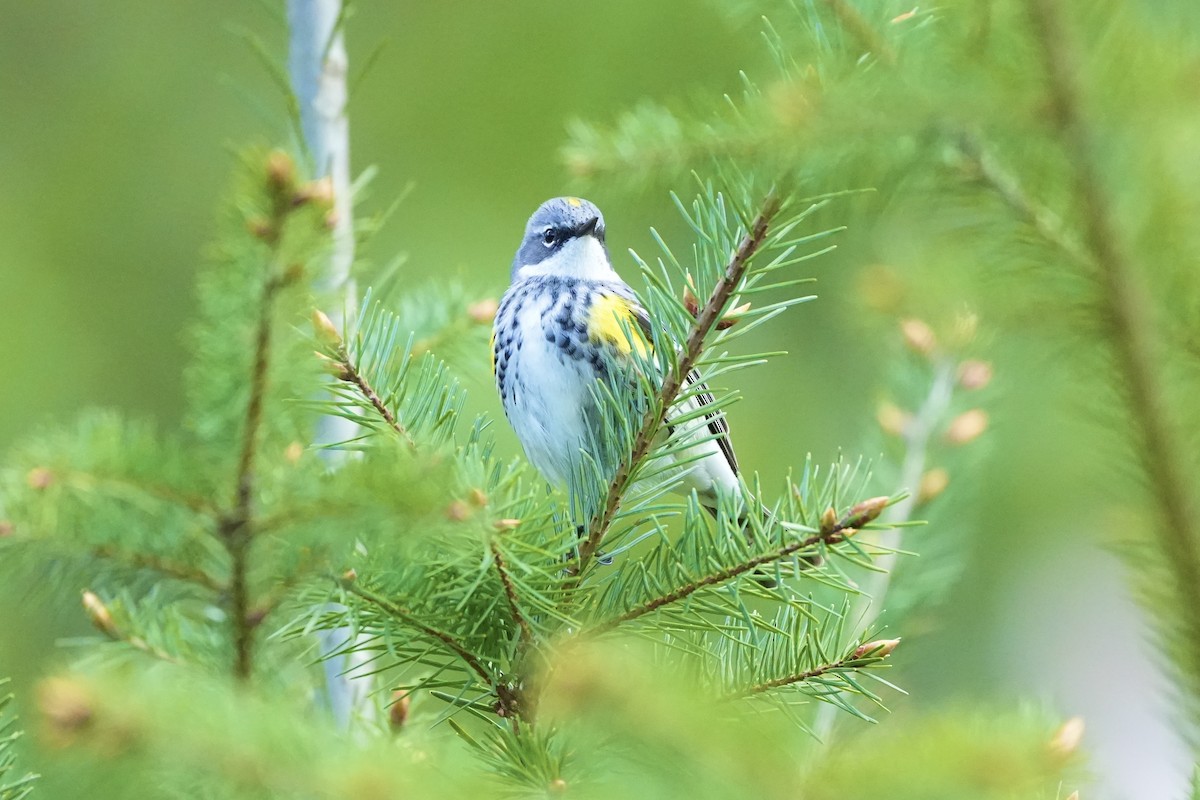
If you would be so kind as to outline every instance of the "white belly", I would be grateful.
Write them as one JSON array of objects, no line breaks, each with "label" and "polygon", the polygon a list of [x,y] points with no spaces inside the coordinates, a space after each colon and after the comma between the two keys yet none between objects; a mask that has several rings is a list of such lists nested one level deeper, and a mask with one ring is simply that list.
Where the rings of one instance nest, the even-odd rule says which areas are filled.
[{"label": "white belly", "polygon": [[579,458],[579,453],[590,441],[586,423],[586,412],[594,403],[591,392],[595,377],[588,363],[567,357],[556,344],[546,341],[541,323],[541,315],[546,303],[529,303],[518,316],[522,345],[512,356],[509,365],[513,375],[512,393],[504,409],[531,463],[551,482],[566,487]]}]

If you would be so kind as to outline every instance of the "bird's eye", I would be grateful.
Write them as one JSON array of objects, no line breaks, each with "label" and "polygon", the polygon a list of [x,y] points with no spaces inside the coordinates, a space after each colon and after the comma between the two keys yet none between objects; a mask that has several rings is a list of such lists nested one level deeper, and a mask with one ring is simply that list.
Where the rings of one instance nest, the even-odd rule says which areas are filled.
[{"label": "bird's eye", "polygon": [[557,239],[555,232],[552,228],[548,227],[542,232],[542,238],[543,244],[547,247],[552,247]]}]

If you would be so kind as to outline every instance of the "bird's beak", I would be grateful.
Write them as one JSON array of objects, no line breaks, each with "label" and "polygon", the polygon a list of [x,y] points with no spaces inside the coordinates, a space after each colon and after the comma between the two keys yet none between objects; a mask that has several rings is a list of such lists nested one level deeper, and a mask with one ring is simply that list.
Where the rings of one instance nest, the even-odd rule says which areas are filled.
[{"label": "bird's beak", "polygon": [[599,217],[593,217],[583,224],[577,231],[577,236],[583,236],[594,235],[600,219]]}]

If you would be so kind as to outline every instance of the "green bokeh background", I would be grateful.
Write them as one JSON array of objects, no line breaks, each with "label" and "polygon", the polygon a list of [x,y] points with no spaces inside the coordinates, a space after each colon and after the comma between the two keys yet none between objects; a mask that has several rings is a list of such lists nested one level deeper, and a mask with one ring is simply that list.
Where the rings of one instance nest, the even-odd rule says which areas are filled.
[{"label": "green bokeh background", "polygon": [[[241,145],[285,141],[283,94],[243,34],[250,33],[283,58],[282,13],[271,4],[216,0],[205,2],[9,2],[0,4],[0,341],[5,358],[0,394],[0,450],[37,424],[69,419],[85,406],[115,407],[174,427],[181,416],[183,330],[194,308],[192,286]],[[361,3],[348,26],[353,76],[377,46],[379,56],[355,88],[350,111],[355,168],[380,167],[364,210],[381,211],[411,183],[412,190],[366,254],[381,263],[404,251],[403,285],[458,279],[481,297],[499,296],[526,217],[546,197],[584,190],[565,171],[558,153],[572,117],[604,122],[643,99],[710,102],[739,87],[738,69],[765,74],[767,59],[755,29],[738,27],[711,5],[684,0],[619,0],[590,4],[450,0],[437,3]],[[978,354],[995,362],[997,378],[988,402],[993,425],[963,473],[952,475],[953,507],[922,535],[957,538],[968,567],[945,604],[920,615],[896,675],[916,707],[1030,700],[1065,714],[1085,713],[1097,756],[1171,775],[1173,755],[1161,726],[1148,721],[1160,702],[1115,560],[1102,549],[1120,527],[1121,502],[1105,495],[1104,457],[1114,446],[1098,436],[1097,397],[1056,362],[1060,355],[1034,327],[1012,324],[1023,287],[1013,280],[977,291],[931,286],[927,305],[950,309],[972,300],[984,318]],[[892,330],[860,310],[863,269],[888,258],[890,242],[884,233],[858,228],[843,234],[839,253],[801,266],[817,278],[819,299],[746,341],[745,348],[788,349],[792,355],[736,378],[746,398],[729,412],[740,459],[766,476],[778,476],[812,452],[818,462],[880,446],[873,416],[898,350]],[[0,673],[16,676],[18,693],[27,693],[37,673],[68,658],[54,639],[83,627],[75,595],[52,604],[18,586],[0,591]],[[684,237],[665,191],[601,185],[585,191],[605,211],[617,269],[632,270],[625,248],[652,253],[647,227]],[[475,407],[499,414],[482,347],[476,364],[461,367]],[[1133,683],[1133,701],[1113,703]],[[1128,745],[1105,750],[1118,735]]]}]

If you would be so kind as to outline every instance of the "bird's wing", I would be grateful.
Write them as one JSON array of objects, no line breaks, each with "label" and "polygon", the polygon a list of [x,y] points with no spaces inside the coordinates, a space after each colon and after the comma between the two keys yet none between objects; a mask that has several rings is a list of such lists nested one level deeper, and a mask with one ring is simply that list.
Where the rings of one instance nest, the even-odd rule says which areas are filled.
[{"label": "bird's wing", "polygon": [[[735,476],[739,474],[739,468],[729,435],[729,427],[723,412],[715,410],[705,414],[708,431],[715,437],[715,441],[729,466]],[[704,383],[700,382],[700,373],[693,368],[686,377],[687,388],[697,390],[694,396],[696,403],[701,407],[713,404],[716,400]],[[631,304],[628,309],[649,347],[653,340],[650,320],[646,311],[639,305]]]}]

